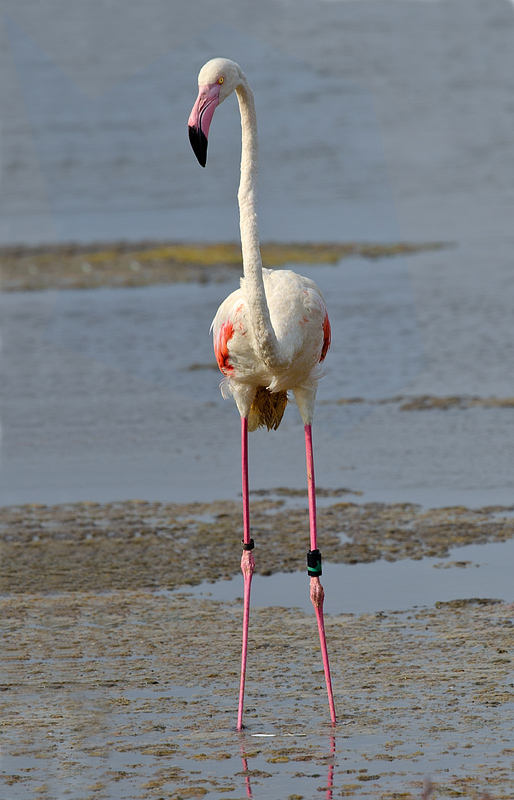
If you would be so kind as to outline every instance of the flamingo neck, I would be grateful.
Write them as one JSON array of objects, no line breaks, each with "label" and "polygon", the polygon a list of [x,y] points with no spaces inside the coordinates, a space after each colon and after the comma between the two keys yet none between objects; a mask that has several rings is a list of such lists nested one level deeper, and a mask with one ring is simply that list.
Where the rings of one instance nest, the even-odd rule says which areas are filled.
[{"label": "flamingo neck", "polygon": [[243,264],[246,296],[259,353],[265,364],[270,367],[279,362],[278,342],[272,325],[264,288],[256,208],[258,152],[256,113],[253,92],[245,81],[237,87],[236,92],[238,98],[241,117],[242,133],[242,149],[240,179],[238,195]]}]

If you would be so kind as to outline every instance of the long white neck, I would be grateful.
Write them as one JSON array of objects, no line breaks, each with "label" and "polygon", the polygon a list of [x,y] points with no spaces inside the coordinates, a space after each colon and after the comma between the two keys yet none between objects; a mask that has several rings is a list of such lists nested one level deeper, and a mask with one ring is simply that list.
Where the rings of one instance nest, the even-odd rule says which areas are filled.
[{"label": "long white neck", "polygon": [[256,209],[256,198],[258,155],[256,114],[253,94],[246,81],[237,87],[236,92],[240,107],[242,130],[242,144],[241,171],[238,199],[240,214],[240,227],[246,296],[259,353],[265,364],[270,367],[277,365],[279,361],[278,342],[272,325],[264,288]]}]

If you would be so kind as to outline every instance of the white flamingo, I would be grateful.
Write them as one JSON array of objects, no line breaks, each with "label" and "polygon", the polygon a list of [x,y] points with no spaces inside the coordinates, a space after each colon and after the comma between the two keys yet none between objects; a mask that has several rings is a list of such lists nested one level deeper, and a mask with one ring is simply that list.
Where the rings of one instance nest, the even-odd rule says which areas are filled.
[{"label": "white flamingo", "polygon": [[237,63],[216,57],[203,66],[198,77],[199,93],[188,121],[190,142],[200,164],[205,167],[209,129],[216,107],[234,91],[238,97],[242,127],[242,150],[240,183],[238,195],[244,276],[239,287],[220,305],[212,325],[216,358],[224,377],[221,385],[222,395],[234,397],[241,417],[242,469],[244,536],[241,566],[244,578],[243,641],[237,731],[242,729],[251,581],[255,563],[252,551],[254,544],[250,534],[247,433],[262,425],[275,430],[280,423],[287,401],[287,390],[293,391],[304,424],[306,448],[311,548],[307,557],[310,591],[317,618],[332,724],[336,721],[324,627],[323,608],[324,592],[320,582],[321,558],[317,545],[315,487],[311,428],[320,367],[330,345],[330,325],[323,295],[314,282],[289,270],[274,271],[262,268],[256,212],[257,151],[257,131],[254,98],[246,77]]}]

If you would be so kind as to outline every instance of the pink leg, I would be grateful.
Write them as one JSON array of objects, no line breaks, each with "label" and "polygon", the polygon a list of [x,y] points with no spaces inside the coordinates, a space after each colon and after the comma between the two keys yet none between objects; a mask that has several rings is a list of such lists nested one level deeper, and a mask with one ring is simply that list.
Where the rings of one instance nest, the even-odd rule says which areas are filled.
[{"label": "pink leg", "polygon": [[308,571],[311,576],[310,583],[310,595],[315,611],[317,619],[329,705],[332,724],[336,724],[336,717],[331,680],[325,632],[323,611],[324,591],[319,579],[321,572],[321,556],[317,548],[316,496],[315,490],[314,467],[311,425],[305,425],[305,435],[308,487],[310,534],[310,545],[311,549],[308,558]]},{"label": "pink leg", "polygon": [[241,670],[237,730],[241,731],[243,727],[242,721],[243,713],[246,666],[247,657],[251,582],[255,564],[252,551],[253,547],[253,541],[250,536],[249,496],[248,483],[248,418],[241,418],[242,483],[243,503],[243,521],[244,527],[243,550],[241,565],[244,578],[244,602]]}]

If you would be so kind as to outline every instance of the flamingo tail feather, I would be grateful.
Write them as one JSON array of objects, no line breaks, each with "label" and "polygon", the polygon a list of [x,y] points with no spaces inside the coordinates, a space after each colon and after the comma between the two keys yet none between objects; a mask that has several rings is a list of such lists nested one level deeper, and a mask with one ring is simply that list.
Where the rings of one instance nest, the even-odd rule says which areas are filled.
[{"label": "flamingo tail feather", "polygon": [[253,431],[260,427],[266,426],[268,430],[276,430],[279,426],[283,416],[288,400],[287,390],[272,392],[264,386],[258,386],[255,397],[252,404],[248,418],[248,430]]}]

